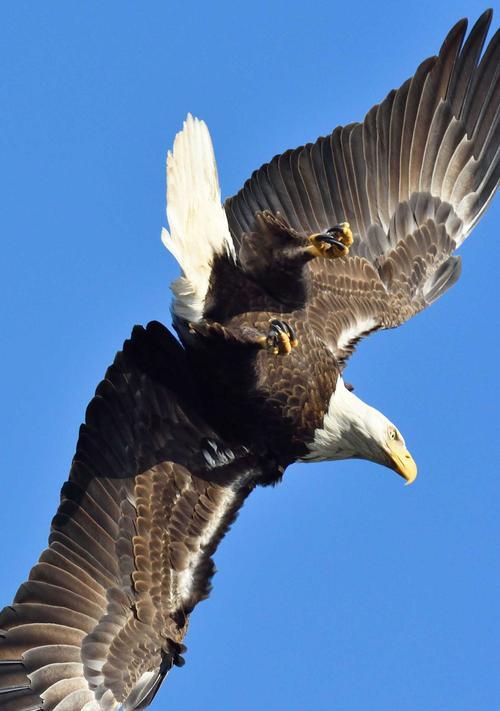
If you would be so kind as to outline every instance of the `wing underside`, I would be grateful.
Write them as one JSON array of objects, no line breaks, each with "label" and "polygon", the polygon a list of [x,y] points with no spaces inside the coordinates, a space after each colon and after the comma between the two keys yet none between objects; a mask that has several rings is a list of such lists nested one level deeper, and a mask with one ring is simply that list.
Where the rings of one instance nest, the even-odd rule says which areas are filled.
[{"label": "wing underside", "polygon": [[148,704],[171,665],[182,663],[183,642],[189,613],[209,592],[213,566],[211,556],[250,490],[257,463],[247,452],[228,449],[200,415],[191,379],[184,362],[182,348],[163,326],[154,323],[143,329],[137,327],[106,375],[88,409],[68,481],[62,489],[61,503],[53,522],[48,546],[9,606],[0,613],[0,708],[4,711],[29,711],[43,707],[44,711],[100,711],[119,707],[140,708]]},{"label": "wing underside", "polygon": [[244,235],[260,231],[255,215],[264,211],[280,214],[299,235],[322,231],[345,220],[350,223],[355,240],[348,257],[332,261],[317,259],[311,263],[313,294],[311,308],[328,328],[327,343],[340,358],[346,358],[358,338],[377,328],[395,327],[437,299],[459,278],[460,262],[452,253],[463,242],[493,198],[500,176],[500,105],[500,35],[498,30],[483,52],[492,14],[489,10],[481,16],[465,40],[467,21],[461,21],[451,30],[438,55],[425,60],[410,79],[369,111],[363,122],[337,128],[331,135],[278,156],[255,172],[238,194],[225,202],[228,221],[235,243],[239,246]]}]

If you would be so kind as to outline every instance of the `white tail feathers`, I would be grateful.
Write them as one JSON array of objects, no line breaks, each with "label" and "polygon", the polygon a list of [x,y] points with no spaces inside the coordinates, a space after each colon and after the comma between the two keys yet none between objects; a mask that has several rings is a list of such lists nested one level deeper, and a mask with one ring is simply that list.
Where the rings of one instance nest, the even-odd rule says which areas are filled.
[{"label": "white tail feathers", "polygon": [[162,240],[165,246],[174,256],[182,269],[182,276],[173,282],[171,286],[174,296],[173,312],[178,316],[189,321],[196,322],[202,318],[205,299],[209,286],[213,257],[224,252],[234,256],[234,248],[225,213],[221,201],[220,189],[213,147],[208,128],[204,122],[188,114],[182,129],[176,136],[172,152],[167,154],[167,215],[170,231],[162,229]]}]

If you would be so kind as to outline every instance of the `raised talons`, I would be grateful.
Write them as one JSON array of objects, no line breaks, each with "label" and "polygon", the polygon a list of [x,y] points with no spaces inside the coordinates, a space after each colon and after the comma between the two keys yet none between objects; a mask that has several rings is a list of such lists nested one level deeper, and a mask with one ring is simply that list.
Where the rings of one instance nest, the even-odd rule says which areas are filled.
[{"label": "raised talons", "polygon": [[269,331],[267,335],[262,337],[259,342],[262,347],[276,356],[281,355],[286,355],[290,353],[292,349],[298,346],[298,341],[296,333],[292,326],[285,322],[274,318],[270,323]]},{"label": "raised talons", "polygon": [[343,222],[328,229],[322,233],[314,233],[308,237],[310,244],[306,249],[306,251],[316,257],[321,257],[333,259],[346,256],[349,252],[349,249],[353,242],[353,235],[349,223]]}]

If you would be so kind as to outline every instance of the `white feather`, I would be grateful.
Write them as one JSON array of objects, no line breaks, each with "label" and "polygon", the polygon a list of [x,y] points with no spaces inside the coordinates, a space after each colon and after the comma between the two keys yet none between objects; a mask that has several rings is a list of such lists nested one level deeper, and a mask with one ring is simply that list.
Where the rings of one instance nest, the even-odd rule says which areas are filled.
[{"label": "white feather", "polygon": [[221,498],[219,506],[215,508],[208,524],[197,542],[197,547],[190,557],[186,569],[177,574],[177,588],[182,602],[188,601],[192,593],[195,573],[198,566],[205,554],[205,549],[210,545],[220,526],[224,517],[233,503],[236,497],[236,493],[233,488],[228,487]]},{"label": "white feather", "polygon": [[124,711],[132,711],[143,702],[148,693],[150,692],[154,684],[157,680],[160,669],[159,667],[151,671],[144,672],[134,686],[122,705]]},{"label": "white feather", "polygon": [[377,324],[377,320],[372,317],[367,318],[360,318],[355,323],[350,325],[347,329],[343,330],[339,336],[335,350],[337,352],[345,350],[358,339],[372,330]]},{"label": "white feather", "polygon": [[162,242],[176,259],[182,270],[182,276],[173,282],[171,286],[174,296],[173,310],[176,315],[189,321],[196,322],[202,318],[205,299],[208,290],[214,256],[225,252],[234,257],[234,248],[225,213],[222,204],[216,164],[212,143],[208,129],[204,122],[188,114],[182,129],[175,138],[173,149],[167,156],[167,215],[170,231],[162,230]]},{"label": "white feather", "polygon": [[313,442],[307,444],[310,452],[301,459],[305,461],[314,461],[337,460],[353,458],[362,458],[381,463],[385,463],[382,455],[382,447],[387,437],[388,428],[394,425],[381,413],[360,399],[345,387],[343,380],[339,375],[335,390],[331,396],[328,408],[324,415],[323,426],[315,430]]}]

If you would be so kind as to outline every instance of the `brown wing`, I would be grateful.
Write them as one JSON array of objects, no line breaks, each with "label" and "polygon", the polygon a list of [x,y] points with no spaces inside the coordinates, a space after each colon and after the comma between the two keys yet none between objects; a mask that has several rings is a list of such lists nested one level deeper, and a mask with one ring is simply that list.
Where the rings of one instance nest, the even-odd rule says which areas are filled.
[{"label": "brown wing", "polygon": [[455,242],[450,238],[444,225],[430,220],[409,233],[377,266],[365,258],[356,256],[338,260],[334,269],[318,267],[312,263],[311,275],[313,286],[306,308],[306,317],[340,362],[344,362],[352,353],[357,342],[363,337],[375,330],[396,327],[438,299],[458,278],[460,273],[460,259],[449,255],[455,248]]},{"label": "brown wing", "polygon": [[491,10],[481,16],[464,43],[467,21],[460,21],[450,32],[437,57],[428,58],[419,67],[414,76],[369,111],[363,122],[335,129],[331,135],[277,157],[254,173],[239,193],[225,202],[229,225],[237,244],[245,233],[259,231],[254,216],[264,210],[281,214],[293,229],[304,235],[323,230],[342,221],[350,222],[355,239],[348,258],[331,261],[317,259],[310,265],[313,276],[312,312],[321,304],[322,332],[327,329],[333,350],[344,358],[357,338],[372,329],[398,325],[439,297],[459,277],[459,259],[450,255],[469,233],[493,197],[500,175],[499,155],[500,37],[498,30],[480,58],[492,16]]},{"label": "brown wing", "polygon": [[185,364],[182,347],[162,325],[153,322],[145,329],[136,327],[96,391],[86,413],[69,479],[62,489],[61,503],[53,522],[48,546],[9,606],[0,613],[0,708],[4,711],[27,711],[43,707],[44,711],[99,711],[118,707],[137,708],[148,705],[170,666],[180,663],[189,612],[209,593],[213,565],[210,557],[250,491],[258,463],[246,450],[230,450],[201,416],[191,375]]}]

